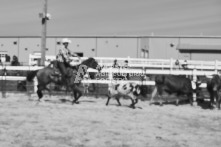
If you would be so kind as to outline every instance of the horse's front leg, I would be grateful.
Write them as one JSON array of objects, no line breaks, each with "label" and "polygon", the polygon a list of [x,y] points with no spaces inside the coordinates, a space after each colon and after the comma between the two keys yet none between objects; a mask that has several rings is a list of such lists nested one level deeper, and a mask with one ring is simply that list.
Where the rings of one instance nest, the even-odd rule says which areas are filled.
[{"label": "horse's front leg", "polygon": [[76,103],[74,104],[79,104],[78,100],[80,100],[78,99],[82,96],[82,92],[80,88],[76,86],[72,89],[73,91],[74,97],[74,101],[73,99],[72,104]]}]

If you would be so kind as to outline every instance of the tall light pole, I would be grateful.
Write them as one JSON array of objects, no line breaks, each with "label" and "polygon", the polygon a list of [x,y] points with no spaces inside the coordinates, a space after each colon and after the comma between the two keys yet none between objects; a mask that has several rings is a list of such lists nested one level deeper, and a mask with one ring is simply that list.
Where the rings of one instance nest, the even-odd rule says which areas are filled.
[{"label": "tall light pole", "polygon": [[41,19],[42,27],[41,43],[41,63],[40,61],[41,66],[44,66],[45,64],[45,58],[46,46],[46,42],[47,26],[47,19],[48,21],[51,17],[51,15],[47,13],[47,8],[48,0],[44,0],[43,9],[43,13],[40,13],[39,15]]}]

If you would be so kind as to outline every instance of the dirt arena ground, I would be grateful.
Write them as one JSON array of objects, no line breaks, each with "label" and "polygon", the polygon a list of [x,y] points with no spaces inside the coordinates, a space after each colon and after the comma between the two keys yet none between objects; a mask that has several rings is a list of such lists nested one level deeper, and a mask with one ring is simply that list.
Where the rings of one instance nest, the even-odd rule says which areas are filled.
[{"label": "dirt arena ground", "polygon": [[131,102],[128,100],[121,100],[123,107],[116,106],[117,102],[112,98],[109,106],[105,106],[106,99],[102,98],[84,97],[80,98],[80,104],[76,105],[71,105],[69,97],[55,96],[50,97],[46,96],[44,102],[37,103],[37,98],[34,94],[30,99],[24,94],[7,95],[7,98],[0,98],[0,147],[209,147],[221,147],[221,110],[202,109],[198,106],[191,107],[189,104],[177,106],[169,104],[163,106],[155,105],[149,106],[148,101],[140,101],[137,105],[137,109],[131,109],[126,106]]}]

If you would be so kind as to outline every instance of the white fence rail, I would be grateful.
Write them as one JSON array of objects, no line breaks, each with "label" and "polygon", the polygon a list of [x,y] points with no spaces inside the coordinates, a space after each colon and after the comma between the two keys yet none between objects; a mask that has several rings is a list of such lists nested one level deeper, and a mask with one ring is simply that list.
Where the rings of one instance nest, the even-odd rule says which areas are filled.
[{"label": "white fence rail", "polygon": [[[177,66],[175,64],[177,60],[175,59],[152,59],[132,58],[120,58],[102,57],[94,57],[99,63],[100,64],[108,67],[112,66],[114,60],[117,59],[118,63],[123,66],[125,60],[127,60],[129,62],[129,66],[139,68],[139,67],[146,68],[151,68],[170,69],[177,68]],[[207,70],[221,70],[221,61],[216,60],[214,61],[202,61],[186,60],[188,61],[183,60],[179,60],[180,69],[181,68],[183,67],[181,66],[187,63],[187,67],[188,69]],[[36,55],[30,54],[29,57],[29,65],[37,65],[37,61],[42,57],[40,55]],[[81,62],[81,61],[86,59],[89,57],[76,58],[78,57],[72,57],[73,60],[72,64],[77,64]],[[51,55],[52,56],[46,56],[46,66],[50,61],[55,60],[56,57]]]},{"label": "white fence rail", "polygon": [[[109,58],[98,57],[94,58],[99,62],[100,65],[104,65],[104,67],[101,72],[100,74],[103,74],[108,75],[109,79],[85,80],[81,81],[84,83],[98,83],[107,84],[115,82],[116,83],[127,82],[129,81],[120,81],[122,80],[114,81],[112,78],[112,74],[115,73],[128,73],[139,76],[140,75],[148,74],[152,75],[157,74],[162,74],[185,75],[189,75],[193,76],[193,79],[196,80],[196,76],[209,76],[215,74],[217,74],[220,69],[221,71],[221,62],[219,61],[194,61],[188,60],[187,63],[188,65],[186,69],[184,69],[180,67],[175,66],[175,64],[176,60],[174,59],[165,60],[159,59],[147,59],[125,58]],[[40,55],[30,55],[29,58],[29,62],[30,66],[8,66],[4,65],[0,66],[0,70],[6,71],[11,70],[31,71],[36,70],[43,68],[43,66],[31,66],[37,64],[37,60],[40,59]],[[115,59],[117,59],[118,63],[123,66],[124,60],[128,60],[129,64],[129,68],[128,69],[122,68],[116,69],[111,67]],[[26,78],[27,77],[11,76],[3,75],[5,76],[0,76],[0,80],[25,80]],[[139,84],[148,85],[155,85],[155,81],[131,81],[129,82],[134,82]],[[87,59],[87,57],[82,57],[81,59],[77,58],[73,58],[73,64],[77,64],[82,62],[80,61]],[[51,61],[55,59],[55,56],[46,56],[46,60],[47,64]],[[87,71],[92,72],[98,72],[94,69],[90,69]],[[179,60],[180,65],[184,64],[184,60]],[[36,86],[37,85],[36,80],[35,81],[34,85]],[[203,84],[202,87],[205,87],[205,84]]]},{"label": "white fence rail", "polygon": [[[188,69],[186,70],[182,69],[178,70],[172,69],[145,69],[147,68],[141,69],[135,69],[131,68],[127,69],[122,69],[124,68],[117,69],[109,67],[110,68],[106,68],[102,69],[101,73],[107,73],[105,74],[116,73],[123,73],[140,74],[166,74],[183,75],[195,75],[199,76],[206,75],[211,75],[216,74],[219,72],[216,70],[206,70]],[[42,66],[0,66],[0,70],[18,70],[29,71],[38,70],[44,67]],[[89,69],[88,72],[97,72],[97,71],[93,69]]]}]

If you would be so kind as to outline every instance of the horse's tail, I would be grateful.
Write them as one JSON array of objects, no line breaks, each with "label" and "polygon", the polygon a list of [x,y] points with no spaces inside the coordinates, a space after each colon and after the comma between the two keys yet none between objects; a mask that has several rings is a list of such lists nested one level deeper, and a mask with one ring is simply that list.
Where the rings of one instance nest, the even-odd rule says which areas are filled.
[{"label": "horse's tail", "polygon": [[36,71],[32,71],[28,72],[26,77],[27,81],[31,82],[34,78],[39,70],[34,70]]}]

